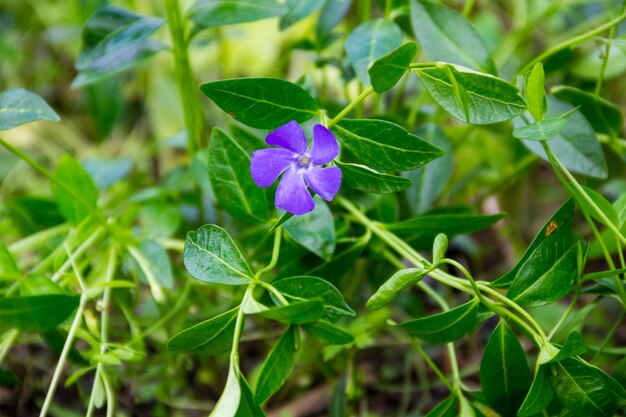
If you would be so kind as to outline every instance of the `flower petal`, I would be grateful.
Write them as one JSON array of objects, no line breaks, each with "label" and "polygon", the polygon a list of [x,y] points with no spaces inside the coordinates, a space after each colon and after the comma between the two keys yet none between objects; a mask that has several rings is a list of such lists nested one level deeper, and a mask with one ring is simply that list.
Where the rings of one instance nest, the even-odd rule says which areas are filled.
[{"label": "flower petal", "polygon": [[324,168],[312,168],[306,171],[304,175],[307,183],[312,190],[317,194],[321,196],[324,200],[331,201],[338,191],[341,184],[342,174],[340,168],[335,166]]},{"label": "flower petal", "polygon": [[313,143],[311,147],[310,154],[314,165],[323,165],[328,163],[334,159],[339,153],[339,147],[336,139],[329,129],[320,124],[316,124],[313,129]]},{"label": "flower petal", "polygon": [[280,181],[276,193],[275,203],[276,207],[296,215],[306,214],[314,209],[314,202],[306,186],[303,176],[302,171],[294,169],[288,169]]},{"label": "flower petal", "polygon": [[292,151],[285,149],[274,148],[258,150],[252,153],[250,169],[252,178],[256,185],[260,187],[269,187],[278,177],[284,171],[289,167],[292,162],[294,155]]},{"label": "flower petal", "polygon": [[300,154],[306,153],[307,149],[307,143],[305,135],[303,131],[297,122],[294,120],[286,124],[277,128],[266,137],[266,141],[269,145],[282,147],[293,151]]}]

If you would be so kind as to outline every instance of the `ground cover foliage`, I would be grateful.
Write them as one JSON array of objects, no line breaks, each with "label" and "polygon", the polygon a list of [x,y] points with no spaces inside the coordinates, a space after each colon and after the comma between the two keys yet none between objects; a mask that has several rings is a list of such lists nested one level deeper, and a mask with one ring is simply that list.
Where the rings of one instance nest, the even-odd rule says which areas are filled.
[{"label": "ground cover foliage", "polygon": [[473,416],[626,416],[625,305],[626,192],[623,117],[626,65],[626,2],[606,0],[445,0],[260,0],[66,1],[27,0],[0,4],[0,415],[13,416]]}]

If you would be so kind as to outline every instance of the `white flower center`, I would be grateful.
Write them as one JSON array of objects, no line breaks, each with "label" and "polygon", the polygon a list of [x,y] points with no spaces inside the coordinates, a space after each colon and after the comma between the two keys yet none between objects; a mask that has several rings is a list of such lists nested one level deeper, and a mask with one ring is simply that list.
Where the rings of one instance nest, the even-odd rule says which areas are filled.
[{"label": "white flower center", "polygon": [[309,156],[305,154],[301,155],[299,155],[296,160],[298,167],[303,168],[307,168],[310,166],[311,162],[311,160]]}]

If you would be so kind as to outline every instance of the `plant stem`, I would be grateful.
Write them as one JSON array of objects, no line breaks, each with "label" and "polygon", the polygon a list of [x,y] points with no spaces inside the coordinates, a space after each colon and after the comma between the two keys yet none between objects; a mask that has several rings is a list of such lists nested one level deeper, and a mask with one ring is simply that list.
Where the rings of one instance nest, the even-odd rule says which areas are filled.
[{"label": "plant stem", "polygon": [[450,392],[455,392],[456,390],[454,386],[449,383],[448,379],[432,360],[424,350],[416,339],[413,339],[414,342],[413,345],[420,355],[446,387],[448,388]]},{"label": "plant stem", "polygon": [[274,236],[273,247],[271,258],[269,264],[265,267],[258,271],[255,275],[255,279],[260,279],[264,274],[273,270],[276,266],[279,257],[282,232],[281,228],[277,228],[274,232]]},{"label": "plant stem", "polygon": [[161,286],[151,268],[148,261],[138,249],[133,246],[127,246],[127,250],[129,253],[136,261],[143,272],[149,285],[153,298],[159,303],[163,303],[165,300],[165,295]]},{"label": "plant stem", "polygon": [[54,273],[51,279],[54,282],[58,281],[60,278],[70,267],[75,258],[80,256],[91,247],[104,231],[104,227],[98,227],[95,232],[91,235],[73,252],[59,269],[58,271]]},{"label": "plant stem", "polygon": [[69,224],[62,224],[42,231],[38,232],[27,237],[12,244],[8,247],[9,251],[14,254],[18,254],[25,251],[46,243],[52,238],[58,235],[68,232],[71,227]]},{"label": "plant stem", "polygon": [[360,94],[351,102],[334,118],[329,121],[327,127],[330,129],[338,122],[346,116],[360,103],[369,95],[374,92],[373,88],[369,87]]}]

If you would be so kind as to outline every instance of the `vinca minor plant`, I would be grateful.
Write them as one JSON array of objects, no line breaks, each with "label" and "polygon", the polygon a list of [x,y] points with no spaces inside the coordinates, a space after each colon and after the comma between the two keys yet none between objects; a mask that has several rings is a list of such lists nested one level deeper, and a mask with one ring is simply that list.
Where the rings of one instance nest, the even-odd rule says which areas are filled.
[{"label": "vinca minor plant", "polygon": [[609,417],[626,415],[626,181],[623,115],[626,68],[626,1],[616,0],[165,0],[161,2],[88,0],[57,2],[28,0],[0,5],[0,416],[208,416],[212,417],[317,416]]}]

